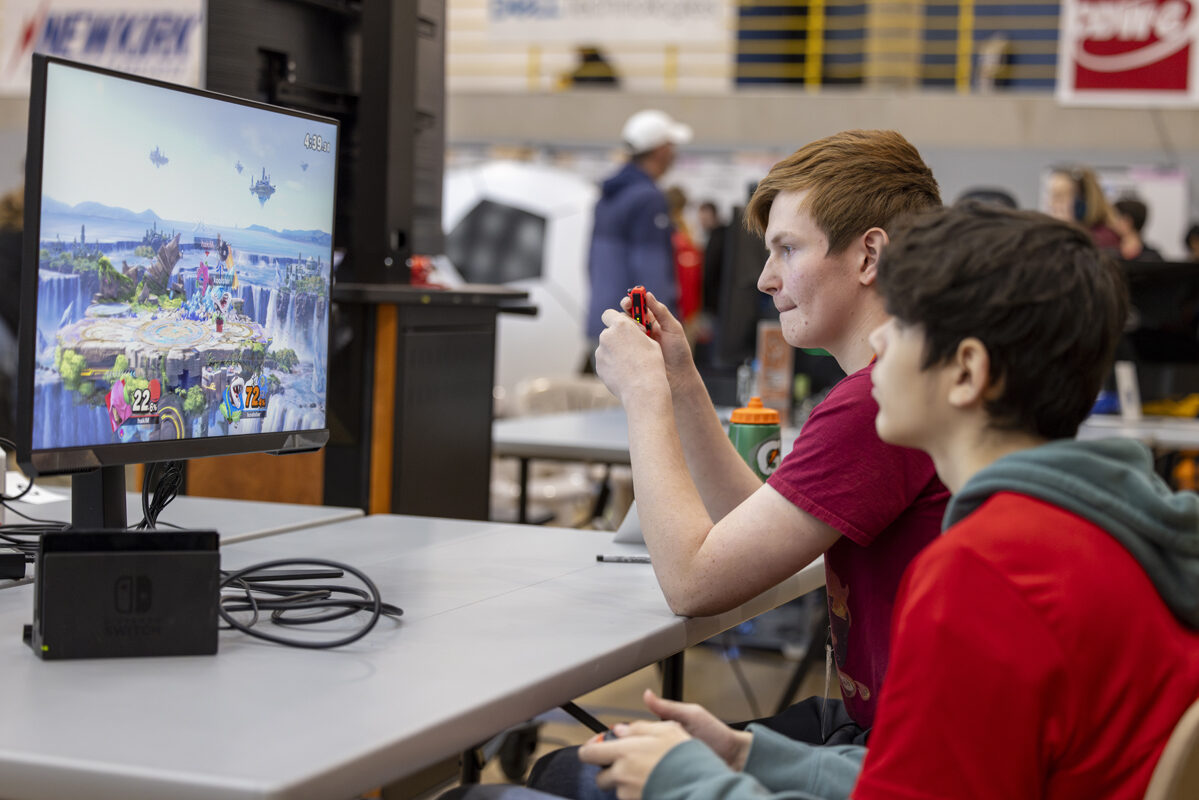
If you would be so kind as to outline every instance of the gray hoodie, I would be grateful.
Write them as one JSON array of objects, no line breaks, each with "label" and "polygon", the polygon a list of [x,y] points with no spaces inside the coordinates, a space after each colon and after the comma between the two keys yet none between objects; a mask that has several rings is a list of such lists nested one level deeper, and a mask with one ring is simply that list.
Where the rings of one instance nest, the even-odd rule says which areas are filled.
[{"label": "gray hoodie", "polygon": [[[963,519],[999,491],[1012,491],[1049,502],[1100,526],[1120,542],[1143,567],[1170,610],[1189,628],[1199,628],[1199,494],[1173,491],[1154,473],[1151,452],[1142,444],[1131,440],[1110,439],[1095,441],[1060,440],[1002,457],[978,472],[949,500],[943,529]],[[743,773],[731,772],[711,750],[695,739],[673,748],[651,773],[642,793],[645,800],[835,800],[850,797],[866,748],[857,746],[815,747],[791,740],[760,726],[750,726],[755,738]]]}]

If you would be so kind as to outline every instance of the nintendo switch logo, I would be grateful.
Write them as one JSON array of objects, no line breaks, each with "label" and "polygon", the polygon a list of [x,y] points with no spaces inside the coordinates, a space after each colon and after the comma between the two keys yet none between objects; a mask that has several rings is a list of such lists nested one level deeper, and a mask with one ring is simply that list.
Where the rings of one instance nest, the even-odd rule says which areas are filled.
[{"label": "nintendo switch logo", "polygon": [[1191,52],[1199,24],[1199,15],[1190,0],[1076,0],[1067,5],[1071,32],[1069,56],[1074,73],[1074,86],[1079,89],[1151,90],[1184,92],[1188,90]]},{"label": "nintendo switch logo", "polygon": [[114,584],[114,604],[116,612],[122,614],[143,614],[149,612],[152,604],[152,581],[145,575],[128,575],[119,577]]}]

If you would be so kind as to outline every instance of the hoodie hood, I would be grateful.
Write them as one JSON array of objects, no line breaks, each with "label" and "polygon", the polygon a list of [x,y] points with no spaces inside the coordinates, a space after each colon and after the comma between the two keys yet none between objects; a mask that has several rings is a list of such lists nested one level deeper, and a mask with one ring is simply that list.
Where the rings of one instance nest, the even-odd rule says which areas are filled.
[{"label": "hoodie hood", "polygon": [[948,528],[974,511],[995,493],[1008,491],[1046,501],[1096,524],[1120,542],[1141,565],[1174,615],[1190,628],[1199,630],[1199,496],[1191,492],[1175,492],[1154,472],[1152,455],[1144,444],[1126,439],[1108,439],[1092,441],[1060,440],[1004,456],[974,475],[949,501],[942,528]]},{"label": "hoodie hood", "polygon": [[632,187],[648,185],[656,190],[656,186],[650,176],[630,161],[614,174],[602,182],[601,191],[603,197],[610,199]]}]

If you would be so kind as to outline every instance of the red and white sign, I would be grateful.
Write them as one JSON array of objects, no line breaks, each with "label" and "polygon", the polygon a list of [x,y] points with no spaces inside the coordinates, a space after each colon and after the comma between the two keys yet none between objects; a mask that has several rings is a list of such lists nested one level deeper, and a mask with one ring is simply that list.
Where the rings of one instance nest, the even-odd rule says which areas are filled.
[{"label": "red and white sign", "polygon": [[1057,94],[1059,101],[1070,104],[1156,106],[1199,105],[1199,4],[1199,0],[1066,0],[1062,5],[1058,63]]}]

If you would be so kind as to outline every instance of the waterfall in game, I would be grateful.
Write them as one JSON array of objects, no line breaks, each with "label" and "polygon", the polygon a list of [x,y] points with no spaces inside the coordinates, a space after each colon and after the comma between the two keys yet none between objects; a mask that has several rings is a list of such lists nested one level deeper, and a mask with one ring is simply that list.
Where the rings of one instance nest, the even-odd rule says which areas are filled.
[{"label": "waterfall in game", "polygon": [[53,424],[35,426],[33,446],[34,450],[60,447],[64,441],[85,446],[111,443],[116,440],[104,404],[78,403],[76,394],[68,390],[57,375],[39,371],[34,418],[38,420],[54,420]]},{"label": "waterfall in game", "polygon": [[42,269],[39,273],[37,328],[42,347],[55,345],[58,330],[67,325],[82,319],[89,304],[92,289],[80,274],[63,273]]},{"label": "waterfall in game", "polygon": [[311,334],[310,347],[313,354],[313,371],[311,387],[313,392],[322,394],[326,391],[327,377],[328,347],[328,303],[323,297],[313,304],[313,320],[311,324]]}]

